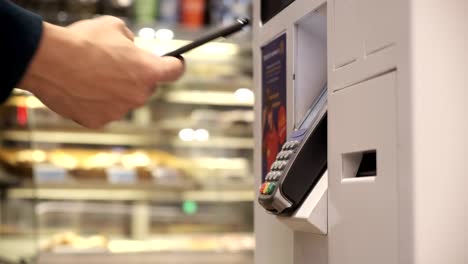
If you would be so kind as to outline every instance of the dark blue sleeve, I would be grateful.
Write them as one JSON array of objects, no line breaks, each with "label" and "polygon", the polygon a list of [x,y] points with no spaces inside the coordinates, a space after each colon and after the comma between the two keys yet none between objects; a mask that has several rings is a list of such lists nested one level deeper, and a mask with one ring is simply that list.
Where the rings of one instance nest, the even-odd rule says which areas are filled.
[{"label": "dark blue sleeve", "polygon": [[8,0],[0,0],[0,102],[5,101],[18,83],[22,78],[39,45],[42,33],[42,19],[38,16],[23,9],[15,5]]}]

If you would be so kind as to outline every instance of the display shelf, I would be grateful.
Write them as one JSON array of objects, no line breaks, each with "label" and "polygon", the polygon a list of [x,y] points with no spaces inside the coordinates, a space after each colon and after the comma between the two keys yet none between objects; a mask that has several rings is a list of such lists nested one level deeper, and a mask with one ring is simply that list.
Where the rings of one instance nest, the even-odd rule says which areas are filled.
[{"label": "display shelf", "polygon": [[[214,251],[230,253],[243,252],[251,252],[254,248],[255,241],[253,233],[243,232],[219,233],[215,232],[209,233],[185,234],[171,234],[151,235],[143,241],[119,237],[106,237],[108,241],[106,246],[99,249],[94,249],[94,252],[98,250],[102,253],[111,252],[117,253],[146,252],[156,252],[160,253],[169,252],[201,252]],[[57,245],[54,249],[55,253],[60,254],[89,254],[89,250],[78,249],[72,245]],[[41,236],[41,245],[46,245],[49,240],[54,238]],[[77,238],[87,239],[87,237],[83,237],[76,235]]]},{"label": "display shelf", "polygon": [[164,94],[162,99],[167,102],[183,104],[205,105],[226,106],[252,107],[253,107],[253,100],[241,101],[237,98],[233,92],[217,91],[206,91],[194,90],[190,91],[186,90],[184,91],[172,91]]},{"label": "display shelf", "polygon": [[[254,198],[251,154],[254,144],[251,128],[253,121],[253,97],[246,101],[235,94],[240,87],[252,90],[252,67],[251,32],[247,30],[226,39],[219,39],[185,54],[186,72],[181,79],[173,83],[161,83],[146,105],[130,113],[122,120],[113,122],[99,130],[88,130],[52,112],[38,99],[26,91],[16,90],[5,104],[4,128],[0,134],[4,146],[5,174],[12,173],[11,177],[0,177],[0,183],[7,183],[2,192],[4,200],[0,213],[4,225],[8,224],[21,230],[24,219],[32,223],[28,237],[21,233],[1,236],[0,252],[16,257],[10,259],[18,264],[21,257],[34,257],[34,263],[171,263],[220,263],[239,264],[253,263],[254,241],[251,222],[252,206]],[[171,25],[149,25],[154,30],[165,28],[174,31],[174,40],[139,37],[140,27],[132,28],[136,35],[135,43],[142,48],[159,55],[177,48],[215,29],[215,27],[192,29]],[[94,163],[92,168],[82,165],[87,158],[114,153],[122,156],[141,153],[150,158],[150,165],[133,168],[137,178],[126,183],[113,181],[102,160]],[[85,239],[95,235],[105,237],[109,243],[107,248],[98,253],[70,251],[45,250],[42,242],[64,232],[73,232]],[[40,178],[38,168],[66,168],[66,163],[53,158],[70,156],[79,161],[77,167],[67,167],[63,178]],[[185,141],[179,134],[184,128],[205,129],[210,133],[207,138]],[[17,122],[17,111],[27,108],[28,124]],[[46,154],[46,160],[23,158],[33,152]],[[186,204],[198,206],[197,213],[184,212]],[[244,232],[241,239],[231,239],[232,232]],[[157,169],[174,170],[178,174],[165,175]],[[184,234],[188,239],[170,238],[173,234]],[[114,168],[125,168],[120,158]],[[16,186],[2,179],[16,179]],[[213,236],[208,241],[199,236]],[[246,240],[251,247],[242,246]]]},{"label": "display shelf", "polygon": [[146,201],[169,202],[180,202],[188,200],[200,202],[240,202],[253,201],[255,193],[251,190],[187,190],[183,191],[145,188],[83,188],[59,186],[53,187],[48,187],[26,188],[12,188],[6,191],[8,199],[29,199],[52,200],[80,200],[121,201]]},{"label": "display shelf", "polygon": [[[244,87],[251,87],[252,83],[250,79],[242,76],[237,76],[240,75],[235,73],[225,74],[222,73],[218,76],[195,76],[185,75],[179,80],[175,83],[171,84],[168,90],[171,91],[176,89],[181,90],[194,90],[194,87],[203,87],[203,90],[212,91],[210,90],[220,91],[220,90],[233,93],[237,88]],[[211,65],[207,66],[211,68]],[[213,67],[217,67],[214,64]]]},{"label": "display shelf", "polygon": [[[76,250],[63,248],[57,252],[52,252],[42,251],[39,256],[39,261],[34,263],[114,263],[140,263],[143,258],[147,260],[147,263],[175,263],[193,263],[195,257],[197,258],[196,263],[227,263],[240,264],[251,263],[253,246],[248,245],[244,246],[240,249],[221,248],[214,251],[192,248],[188,248],[184,250],[171,248],[166,241],[160,241],[165,244],[162,245],[156,241],[146,242],[135,240],[122,240],[109,240],[109,250],[98,249],[92,250]],[[4,252],[9,252],[9,259],[0,259],[0,263],[21,263],[15,256],[28,256],[32,259],[38,246],[34,242],[36,238],[10,238],[0,239],[0,249]],[[160,236],[159,240],[171,240],[171,245],[180,245],[181,241]],[[243,240],[252,240],[253,244],[253,238],[251,234],[241,234]],[[213,235],[213,241],[230,239],[221,235],[217,238]],[[213,254],[215,257],[213,262]]]},{"label": "display shelf", "polygon": [[253,149],[254,143],[253,138],[229,137],[213,137],[206,141],[182,141],[178,139],[171,140],[171,145],[175,147],[192,148],[210,148],[233,149]]},{"label": "display shelf", "polygon": [[163,139],[156,134],[152,133],[116,133],[106,132],[84,131],[53,131],[53,137],[50,130],[35,130],[31,131],[16,129],[18,130],[11,129],[0,132],[0,139],[4,141],[30,142],[41,143],[70,144],[100,145],[119,146],[147,146],[165,144],[169,144],[177,147],[190,148],[194,147],[213,148],[242,149],[252,149],[254,144],[253,138],[233,137],[213,137],[206,141],[201,142],[193,141],[182,141],[177,137],[172,137]]},{"label": "display shelf", "polygon": [[220,120],[216,118],[212,118],[208,116],[206,116],[199,119],[191,118],[178,118],[176,117],[162,120],[157,122],[157,126],[162,130],[167,130],[177,132],[184,128],[191,127],[197,127],[201,123],[207,124],[211,122],[217,125],[210,130],[213,131],[220,131],[226,134],[233,135],[246,136],[248,139],[251,134],[251,129],[248,129],[244,126],[239,127],[231,124],[236,122],[241,123],[251,124],[250,120],[247,120],[251,117],[234,119],[230,120],[226,118]]},{"label": "display shelf", "polygon": [[16,264],[23,263],[21,264],[31,263],[27,260],[31,260],[35,257],[37,247],[38,247],[36,239],[38,238],[33,235],[28,236],[30,237],[1,237],[0,242],[0,263],[5,264]]},{"label": "display shelf", "polygon": [[[160,138],[156,135],[144,135],[132,133],[114,133],[90,131],[61,131],[39,130],[14,130],[13,129],[4,131],[0,134],[0,138],[4,140],[24,142],[52,143],[75,144],[80,144],[115,145],[129,145],[136,146],[160,144]],[[52,132],[54,136],[50,136]]]},{"label": "display shelf", "polygon": [[201,252],[179,252],[171,252],[157,253],[153,252],[143,253],[121,253],[117,254],[107,253],[70,254],[62,254],[44,253],[40,255],[37,263],[40,264],[60,264],[64,263],[75,264],[118,264],[137,263],[141,264],[160,263],[173,263],[196,264],[216,264],[220,263],[229,264],[253,264],[253,257],[251,251],[243,252],[215,252],[211,251]]}]

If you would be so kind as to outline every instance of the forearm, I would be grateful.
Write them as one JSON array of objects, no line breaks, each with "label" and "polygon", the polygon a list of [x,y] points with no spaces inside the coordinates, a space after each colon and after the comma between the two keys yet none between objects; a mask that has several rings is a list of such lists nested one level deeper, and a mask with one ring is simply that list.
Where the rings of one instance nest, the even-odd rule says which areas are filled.
[{"label": "forearm", "polygon": [[8,0],[0,0],[0,31],[0,101],[4,101],[8,96],[13,88],[20,82],[37,50],[39,44],[41,40],[42,32],[42,21],[40,17],[16,6]]},{"label": "forearm", "polygon": [[43,31],[39,46],[26,72],[19,85],[21,89],[29,90],[47,106],[52,110],[87,127],[95,128],[100,127],[110,121],[119,119],[130,110],[140,106],[152,95],[156,86],[159,82],[174,81],[182,75],[184,67],[182,62],[178,59],[169,57],[161,58],[138,48],[133,42],[133,35],[122,20],[114,17],[103,16],[99,18],[77,22],[67,27],[59,27],[43,22]]}]

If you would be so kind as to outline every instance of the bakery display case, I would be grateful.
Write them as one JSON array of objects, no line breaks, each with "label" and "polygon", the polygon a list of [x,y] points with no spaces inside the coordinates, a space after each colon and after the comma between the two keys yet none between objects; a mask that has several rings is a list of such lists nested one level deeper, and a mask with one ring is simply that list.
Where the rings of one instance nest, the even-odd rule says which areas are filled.
[{"label": "bakery display case", "polygon": [[[158,263],[252,263],[254,246],[253,235],[253,214],[252,137],[253,105],[251,57],[249,32],[243,32],[230,41],[214,42],[186,54],[186,73],[180,81],[172,84],[160,84],[158,90],[146,105],[129,113],[125,118],[98,130],[85,129],[59,116],[47,108],[33,95],[18,89],[0,109],[0,138],[2,146],[0,150],[0,263]],[[157,54],[162,54],[186,43],[203,32],[176,28],[173,32],[175,40],[152,28],[135,28],[137,45]]]}]

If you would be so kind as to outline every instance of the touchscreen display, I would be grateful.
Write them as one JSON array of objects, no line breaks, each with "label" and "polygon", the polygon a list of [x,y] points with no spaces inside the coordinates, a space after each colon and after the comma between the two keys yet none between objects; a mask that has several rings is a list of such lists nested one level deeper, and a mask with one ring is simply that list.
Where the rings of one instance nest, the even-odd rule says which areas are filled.
[{"label": "touchscreen display", "polygon": [[295,0],[261,0],[261,18],[263,23],[265,23],[272,18],[282,10],[294,1]]}]

